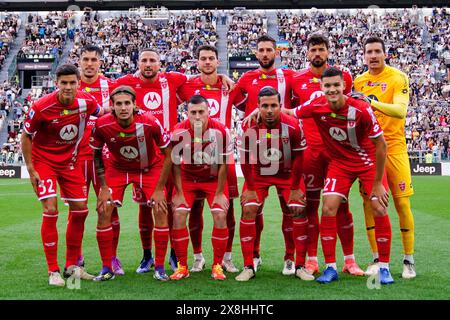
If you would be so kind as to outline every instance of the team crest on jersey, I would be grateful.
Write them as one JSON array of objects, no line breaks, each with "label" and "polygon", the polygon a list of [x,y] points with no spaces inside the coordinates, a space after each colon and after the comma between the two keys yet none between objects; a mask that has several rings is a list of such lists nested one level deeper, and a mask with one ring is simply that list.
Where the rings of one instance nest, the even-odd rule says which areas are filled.
[{"label": "team crest on jersey", "polygon": [[348,123],[348,127],[350,128],[354,128],[356,124],[357,123],[353,120],[349,120]]},{"label": "team crest on jersey", "polygon": [[78,127],[72,124],[70,124],[65,126],[60,130],[60,137],[64,140],[69,141],[73,139],[77,136],[78,132]]},{"label": "team crest on jersey", "polygon": [[124,157],[128,159],[133,159],[137,158],[138,154],[138,150],[135,147],[131,146],[123,146],[120,150],[120,154]]},{"label": "team crest on jersey", "polygon": [[341,142],[347,139],[347,135],[345,131],[343,129],[336,127],[331,127],[329,130],[329,134],[330,134],[332,138],[340,142]]},{"label": "team crest on jersey", "polygon": [[149,92],[144,96],[143,101],[143,102],[146,107],[147,108],[153,110],[157,109],[161,104],[162,98],[161,100],[161,96],[158,93],[154,92]]},{"label": "team crest on jersey", "polygon": [[163,78],[160,78],[161,87],[164,89],[166,89],[168,85],[167,79]]},{"label": "team crest on jersey", "polygon": [[143,136],[138,136],[137,139],[140,143],[143,143],[145,139],[145,137]]},{"label": "team crest on jersey", "polygon": [[282,139],[282,143],[284,144],[288,144],[289,142],[289,137],[285,136],[284,136],[280,139]]},{"label": "team crest on jersey", "polygon": [[407,182],[403,181],[398,184],[401,191],[404,192],[406,188],[406,183]]}]

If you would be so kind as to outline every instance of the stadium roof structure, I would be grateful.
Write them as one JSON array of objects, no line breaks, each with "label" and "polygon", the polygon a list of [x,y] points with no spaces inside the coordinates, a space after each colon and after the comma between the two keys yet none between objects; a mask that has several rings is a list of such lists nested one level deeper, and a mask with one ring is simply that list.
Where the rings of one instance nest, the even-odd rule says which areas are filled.
[{"label": "stadium roof structure", "polygon": [[202,1],[196,0],[167,0],[163,1],[121,0],[48,0],[39,1],[18,0],[0,0],[0,10],[17,11],[32,11],[65,10],[71,6],[75,5],[82,9],[87,7],[96,10],[127,10],[134,7],[157,7],[163,6],[169,9],[194,9],[199,8],[212,9],[216,8],[221,9],[232,9],[236,7],[244,7],[247,9],[294,9],[327,8],[367,8],[371,6],[377,6],[383,8],[407,8],[416,5],[419,7],[441,7],[446,5],[447,0],[362,0],[279,0],[275,1],[271,0],[206,0]]}]

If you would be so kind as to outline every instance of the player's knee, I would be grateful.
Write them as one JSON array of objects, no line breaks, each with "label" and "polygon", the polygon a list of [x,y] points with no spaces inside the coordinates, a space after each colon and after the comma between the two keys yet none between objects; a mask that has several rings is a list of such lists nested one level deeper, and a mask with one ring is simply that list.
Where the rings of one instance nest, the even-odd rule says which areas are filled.
[{"label": "player's knee", "polygon": [[69,201],[69,206],[71,210],[83,210],[87,209],[87,203],[84,201]]},{"label": "player's knee", "polygon": [[254,205],[250,205],[248,206],[243,206],[242,209],[242,218],[246,220],[251,219],[251,220],[255,219],[258,212],[258,206]]},{"label": "player's knee", "polygon": [[44,210],[46,213],[46,214],[50,215],[54,215],[58,213],[58,210],[56,205],[49,205],[45,207]]},{"label": "player's knee", "polygon": [[174,229],[180,229],[186,226],[186,222],[187,216],[188,211],[184,210],[178,210],[173,213],[173,225]]},{"label": "player's knee", "polygon": [[375,217],[382,217],[386,215],[387,215],[387,209],[380,205],[377,205],[372,207],[373,215]]},{"label": "player's knee", "polygon": [[322,209],[322,216],[336,216],[337,212],[337,208],[335,206],[325,203],[324,202]]},{"label": "player's knee", "polygon": [[218,228],[224,228],[227,226],[226,213],[227,212],[221,211],[216,211],[211,214],[213,214],[214,226]]}]

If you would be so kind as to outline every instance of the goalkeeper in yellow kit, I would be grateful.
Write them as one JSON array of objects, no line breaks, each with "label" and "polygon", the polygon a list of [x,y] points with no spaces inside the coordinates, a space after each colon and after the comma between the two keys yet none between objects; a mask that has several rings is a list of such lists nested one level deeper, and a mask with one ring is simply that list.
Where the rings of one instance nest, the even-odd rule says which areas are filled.
[{"label": "goalkeeper in yellow kit", "polygon": [[[386,54],[384,42],[380,37],[368,37],[364,43],[364,58],[369,70],[354,79],[354,91],[364,94],[374,110],[378,121],[382,127],[388,148],[385,168],[389,185],[399,219],[404,252],[404,264],[402,277],[407,279],[416,277],[413,257],[414,249],[414,220],[410,205],[410,196],[414,194],[404,131],[407,109],[409,102],[409,82],[406,74],[395,68],[385,64]],[[371,275],[378,273],[378,252],[374,229],[375,224],[371,213],[370,202],[365,200],[364,207],[367,232],[374,258],[374,263],[367,269],[366,274]]]}]

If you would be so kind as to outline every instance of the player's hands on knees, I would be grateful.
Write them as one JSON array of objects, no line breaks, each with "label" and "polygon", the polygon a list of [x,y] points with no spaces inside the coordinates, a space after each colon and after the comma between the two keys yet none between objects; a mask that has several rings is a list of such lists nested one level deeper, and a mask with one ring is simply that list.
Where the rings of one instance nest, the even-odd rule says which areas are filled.
[{"label": "player's hands on knees", "polygon": [[371,201],[378,201],[384,208],[388,208],[389,198],[389,194],[381,183],[375,183],[372,190],[370,197]]},{"label": "player's hands on knees", "polygon": [[151,206],[156,209],[155,210],[166,213],[168,212],[166,199],[165,194],[163,190],[155,190],[151,198]]},{"label": "player's hands on knees", "polygon": [[241,205],[244,205],[248,203],[249,202],[255,202],[259,203],[259,200],[256,191],[246,189],[248,190],[243,191],[241,195]]},{"label": "player's hands on knees", "polygon": [[223,192],[219,192],[221,193],[216,193],[214,198],[213,201],[212,206],[216,205],[215,204],[219,206],[226,212],[228,211],[229,205],[229,201],[228,199]]},{"label": "player's hands on knees", "polygon": [[108,202],[112,204],[112,199],[110,191],[108,187],[103,185],[100,189],[97,200],[97,207],[96,209],[99,214],[105,214],[107,211]]},{"label": "player's hands on knees", "polygon": [[185,199],[184,194],[180,193],[177,192],[172,198],[172,207],[174,211],[180,207],[182,207],[184,206],[187,210],[188,206],[188,205]]},{"label": "player's hands on knees", "polygon": [[253,111],[246,117],[243,119],[242,124],[243,127],[248,125],[253,121],[257,123],[258,122],[259,122],[260,117],[260,113],[258,108]]},{"label": "player's hands on knees", "polygon": [[294,189],[296,190],[291,190],[290,193],[287,205],[291,214],[295,217],[299,216],[303,211],[306,204],[306,199],[305,195],[301,189]]},{"label": "player's hands on knees", "polygon": [[37,189],[38,187],[41,183],[40,174],[39,176],[38,172],[33,169],[30,169],[29,172],[30,180],[33,188],[36,193],[37,193]]}]

